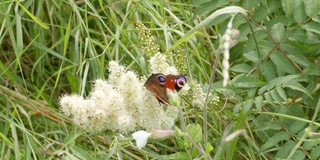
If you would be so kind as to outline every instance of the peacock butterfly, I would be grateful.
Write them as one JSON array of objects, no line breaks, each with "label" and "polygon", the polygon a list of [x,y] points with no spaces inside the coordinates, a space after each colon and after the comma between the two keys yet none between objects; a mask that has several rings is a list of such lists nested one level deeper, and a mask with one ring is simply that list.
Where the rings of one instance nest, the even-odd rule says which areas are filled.
[{"label": "peacock butterfly", "polygon": [[144,85],[149,91],[155,95],[159,102],[167,104],[169,104],[168,96],[167,93],[167,89],[169,89],[175,91],[179,91],[187,82],[187,80],[185,76],[181,75],[165,75],[161,73],[156,73],[158,74],[152,74],[147,80]]}]

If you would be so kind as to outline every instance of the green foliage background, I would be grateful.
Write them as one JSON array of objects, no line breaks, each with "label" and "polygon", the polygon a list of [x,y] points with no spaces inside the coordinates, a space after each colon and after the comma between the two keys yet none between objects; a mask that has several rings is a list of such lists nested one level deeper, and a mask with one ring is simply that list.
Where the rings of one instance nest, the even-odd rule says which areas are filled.
[{"label": "green foliage background", "polygon": [[[207,159],[318,159],[320,155],[318,112],[320,105],[320,61],[320,0],[240,0],[156,1],[112,1],[32,0],[19,1],[7,0],[0,2],[0,104],[1,108],[0,119],[0,159],[44,159],[67,158],[90,159],[200,159],[205,157],[189,140],[182,137],[174,137],[164,141],[151,140],[145,149],[137,150],[131,142],[130,135],[120,135],[111,131],[97,134],[89,134],[78,129],[65,117],[59,111],[58,99],[62,94],[71,93],[88,95],[93,79],[108,77],[107,69],[108,61],[115,59],[140,75],[148,75],[148,61],[141,50],[142,42],[138,40],[138,32],[134,23],[139,20],[149,28],[162,52],[166,52],[172,46],[180,46],[183,50],[187,67],[186,74],[199,83],[204,90],[208,89],[214,61],[221,43],[221,36],[225,33],[231,14],[225,14],[212,19],[205,28],[200,28],[189,38],[185,34],[196,27],[212,13],[217,10],[229,6],[240,6],[249,12],[246,17],[240,14],[235,17],[232,26],[240,31],[240,35],[235,46],[230,50],[230,84],[226,87],[222,87],[221,62],[218,66],[211,93],[219,95],[221,100],[219,106],[208,105],[208,131],[203,130],[203,111],[189,105],[184,111],[184,117],[188,126],[187,131],[196,144],[203,144],[203,131],[208,135],[209,146],[202,145]],[[229,134],[242,129],[246,131],[229,141],[224,140]],[[177,41],[186,37],[186,42]],[[176,126],[181,127],[178,120]],[[185,98],[191,102],[191,97]]]}]

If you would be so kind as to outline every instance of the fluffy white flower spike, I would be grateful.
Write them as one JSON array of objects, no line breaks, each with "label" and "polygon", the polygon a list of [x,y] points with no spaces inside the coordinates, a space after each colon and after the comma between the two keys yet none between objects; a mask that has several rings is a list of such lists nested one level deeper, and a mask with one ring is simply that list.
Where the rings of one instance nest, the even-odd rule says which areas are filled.
[{"label": "fluffy white flower spike", "polygon": [[169,129],[173,127],[176,118],[178,114],[174,106],[168,106],[166,112],[163,108],[157,101],[157,99],[147,91],[143,84],[144,84],[133,71],[126,71],[125,67],[120,65],[114,61],[109,62],[109,70],[110,72],[108,80],[96,79],[92,90],[87,98],[77,95],[65,95],[60,98],[60,111],[67,116],[71,116],[75,124],[81,128],[89,132],[96,132],[106,130],[116,130],[121,133],[130,133],[138,128],[142,128],[147,130],[162,129]]}]

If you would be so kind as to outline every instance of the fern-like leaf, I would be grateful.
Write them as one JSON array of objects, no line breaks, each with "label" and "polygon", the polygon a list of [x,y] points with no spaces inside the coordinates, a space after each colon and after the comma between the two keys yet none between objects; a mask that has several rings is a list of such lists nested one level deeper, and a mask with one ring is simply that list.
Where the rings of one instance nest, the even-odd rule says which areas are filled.
[{"label": "fern-like leaf", "polygon": [[312,159],[319,159],[320,158],[320,154],[319,149],[320,151],[320,146],[319,146],[317,147],[316,147],[311,151],[310,156]]},{"label": "fern-like leaf", "polygon": [[297,68],[295,68],[295,66],[291,63],[293,62],[290,62],[288,58],[284,56],[281,52],[274,52],[274,53],[270,55],[271,60],[272,60],[277,67],[279,69],[285,72],[293,74],[297,72]]},{"label": "fern-like leaf", "polygon": [[281,3],[284,11],[287,17],[289,17],[293,14],[294,10],[294,1],[292,0],[281,0]]},{"label": "fern-like leaf", "polygon": [[285,35],[285,31],[284,24],[282,23],[278,23],[274,25],[271,30],[271,34],[275,41],[280,42],[284,39],[286,34]]},{"label": "fern-like leaf", "polygon": [[264,131],[272,129],[273,130],[280,130],[282,127],[281,123],[277,122],[273,122],[271,121],[269,122],[264,122],[259,124],[255,127],[253,131]]},{"label": "fern-like leaf", "polygon": [[294,4],[295,11],[292,13],[294,13],[294,17],[295,21],[299,24],[301,24],[306,20],[307,16],[305,12],[305,9],[304,4],[302,0],[296,0]]},{"label": "fern-like leaf", "polygon": [[236,77],[229,83],[236,87],[243,88],[260,87],[264,85],[266,83],[264,82],[263,82],[251,76],[247,76],[241,75]]},{"label": "fern-like leaf", "polygon": [[294,90],[300,91],[304,93],[310,97],[312,97],[308,90],[299,83],[295,81],[290,81],[285,83],[284,82],[283,86],[286,87],[290,88]]},{"label": "fern-like leaf", "polygon": [[265,150],[270,148],[278,144],[278,142],[288,140],[290,139],[290,135],[287,132],[283,131],[281,132],[279,132],[271,137],[271,138],[268,139],[266,143],[262,145],[260,150],[262,151],[266,151]]},{"label": "fern-like leaf", "polygon": [[255,98],[255,105],[259,112],[263,111],[262,110],[263,98],[262,96],[259,96]]},{"label": "fern-like leaf", "polygon": [[305,11],[308,17],[309,15],[310,17],[313,16],[319,12],[320,5],[320,1],[318,0],[304,0]]},{"label": "fern-like leaf", "polygon": [[318,34],[320,34],[320,27],[319,26],[320,24],[315,22],[310,22],[302,26],[302,28],[308,31],[314,32]]},{"label": "fern-like leaf", "polygon": [[275,156],[276,159],[286,159],[296,144],[294,141],[287,141],[277,152]]},{"label": "fern-like leaf", "polygon": [[320,65],[318,64],[311,64],[304,70],[304,74],[311,75],[320,76]]},{"label": "fern-like leaf", "polygon": [[306,123],[304,122],[298,121],[296,121],[290,125],[289,129],[290,133],[294,134],[299,132],[300,131],[305,128]]}]

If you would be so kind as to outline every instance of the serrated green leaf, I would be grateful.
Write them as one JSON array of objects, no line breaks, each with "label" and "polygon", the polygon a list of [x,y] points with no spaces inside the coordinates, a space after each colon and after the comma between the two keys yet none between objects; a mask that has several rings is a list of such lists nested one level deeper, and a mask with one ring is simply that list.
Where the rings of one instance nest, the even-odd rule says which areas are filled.
[{"label": "serrated green leaf", "polygon": [[202,140],[202,129],[200,125],[198,124],[189,124],[186,129],[188,134],[195,143],[200,143]]},{"label": "serrated green leaf", "polygon": [[294,13],[294,17],[295,21],[299,24],[301,24],[305,21],[307,17],[305,11],[304,4],[302,0],[295,0],[294,6],[295,10],[293,13]]},{"label": "serrated green leaf", "polygon": [[283,103],[282,105],[283,101],[283,100],[277,92],[276,90],[271,90],[270,92],[271,96],[279,105],[283,106]]},{"label": "serrated green leaf", "polygon": [[303,129],[304,129],[307,123],[306,122],[296,121],[290,125],[289,129],[290,133],[295,134],[302,130]]},{"label": "serrated green leaf", "polygon": [[238,103],[234,106],[233,111],[234,114],[239,112],[240,109],[243,104],[243,102],[240,102]]},{"label": "serrated green leaf", "polygon": [[271,62],[268,61],[264,63],[260,66],[261,73],[265,78],[268,82],[269,81],[273,79],[276,78],[276,73],[274,72],[275,68]]},{"label": "serrated green leaf", "polygon": [[244,9],[249,10],[253,8],[253,7],[257,7],[259,3],[259,1],[257,0],[243,0],[241,4]]},{"label": "serrated green leaf", "polygon": [[278,142],[286,140],[289,140],[290,138],[290,137],[289,133],[288,133],[284,131],[280,132],[279,132],[274,135],[268,139],[266,143],[261,146],[260,152],[262,152],[269,148],[274,146],[278,144]]},{"label": "serrated green leaf", "polygon": [[263,97],[261,96],[259,96],[255,98],[255,105],[258,111],[261,112],[262,111]]},{"label": "serrated green leaf", "polygon": [[277,51],[273,53],[270,56],[270,58],[274,63],[277,67],[279,69],[283,71],[288,73],[293,74],[297,72],[297,68],[291,63],[293,62],[290,62],[288,58],[284,56],[281,52]]},{"label": "serrated green leaf", "polygon": [[306,154],[302,151],[300,150],[296,150],[293,155],[292,157],[294,157],[291,159],[296,160],[305,160],[306,158]]},{"label": "serrated green leaf", "polygon": [[[266,91],[267,89],[268,91],[276,87],[277,86],[283,85],[282,84],[295,79],[301,76],[299,75],[287,75],[289,76],[278,77],[270,81],[269,82],[266,87]],[[258,93],[261,94],[263,93]]]},{"label": "serrated green leaf", "polygon": [[267,102],[273,106],[277,106],[273,103],[273,100],[271,94],[268,92],[267,91],[264,95],[265,98]]},{"label": "serrated green leaf", "polygon": [[312,97],[308,90],[299,83],[295,81],[290,81],[283,84],[284,87],[288,87],[294,90],[300,91],[306,94],[310,97],[312,98]]},{"label": "serrated green leaf", "polygon": [[291,53],[293,54],[289,54],[288,56],[290,59],[298,64],[302,65],[303,66],[307,66],[309,63],[305,56],[301,54]]},{"label": "serrated green leaf", "polygon": [[293,14],[294,10],[294,1],[292,0],[281,0],[281,3],[286,16],[289,17]]},{"label": "serrated green leaf", "polygon": [[320,27],[319,26],[320,24],[315,22],[311,22],[304,24],[302,27],[302,29],[304,29],[311,32],[316,32],[314,33],[320,34]]},{"label": "serrated green leaf", "polygon": [[318,64],[310,64],[303,72],[304,74],[311,75],[320,76],[320,65]]},{"label": "serrated green leaf", "polygon": [[285,92],[283,88],[281,87],[276,87],[276,90],[282,99],[286,102],[287,101],[287,97]]},{"label": "serrated green leaf", "polygon": [[275,156],[276,159],[286,159],[289,155],[292,150],[296,144],[296,142],[291,141],[287,141],[277,152]]},{"label": "serrated green leaf", "polygon": [[302,54],[306,55],[306,54],[314,52],[319,49],[319,46],[317,45],[313,45],[309,46],[299,43],[295,41],[285,41],[285,42],[281,44],[281,48],[287,52],[287,53],[291,53]]},{"label": "serrated green leaf", "polygon": [[257,53],[258,52],[252,51],[251,52],[245,53],[244,56],[246,58],[250,61],[255,62],[253,63],[259,64],[260,62],[260,60]]},{"label": "serrated green leaf", "polygon": [[250,72],[250,71],[252,68],[253,67],[246,64],[242,63],[243,64],[239,64],[231,67],[230,70],[235,72],[246,73]]},{"label": "serrated green leaf", "polygon": [[318,14],[319,15],[312,16],[311,20],[312,19],[315,23],[316,22],[320,23],[320,15]]},{"label": "serrated green leaf", "polygon": [[318,0],[304,0],[305,11],[307,15],[308,16],[312,17],[313,16],[319,12],[320,5],[320,1]]},{"label": "serrated green leaf", "polygon": [[276,42],[280,42],[284,39],[286,35],[285,33],[285,29],[283,23],[278,23],[274,25],[271,30],[271,34],[274,39]]},{"label": "serrated green leaf", "polygon": [[264,82],[263,82],[258,79],[251,76],[244,76],[243,75],[235,77],[231,82],[230,80],[230,84],[231,84],[235,87],[243,88],[260,87],[264,85],[266,83]]},{"label": "serrated green leaf", "polygon": [[259,124],[252,130],[255,131],[262,131],[271,130],[269,129],[274,130],[278,130],[282,129],[282,124],[278,122],[264,122]]},{"label": "serrated green leaf", "polygon": [[313,148],[310,154],[311,159],[319,159],[320,155],[319,149],[320,151],[320,146]]},{"label": "serrated green leaf", "polygon": [[253,104],[253,99],[250,99],[246,100],[243,106],[243,111],[244,109],[243,113],[245,114],[248,113],[248,112],[251,108]]}]

